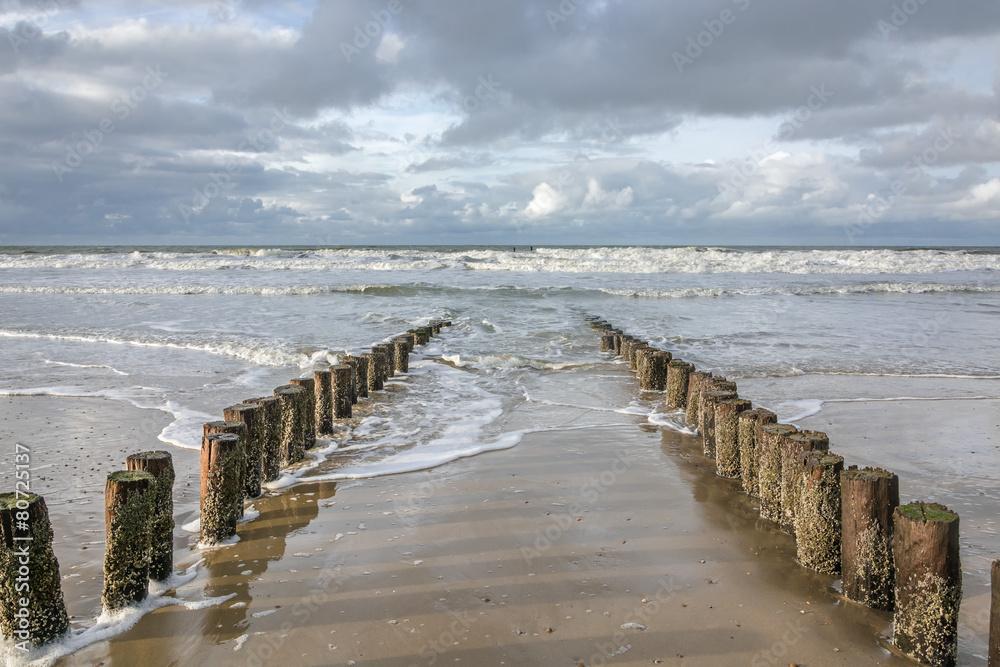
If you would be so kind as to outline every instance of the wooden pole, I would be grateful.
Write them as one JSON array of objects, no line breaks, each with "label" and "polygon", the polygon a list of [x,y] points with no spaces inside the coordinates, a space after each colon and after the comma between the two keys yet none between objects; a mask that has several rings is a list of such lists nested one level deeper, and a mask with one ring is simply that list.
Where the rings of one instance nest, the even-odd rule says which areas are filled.
[{"label": "wooden pole", "polygon": [[104,563],[104,580],[102,594],[102,603],[105,610],[114,611],[144,600],[148,594],[151,522],[156,480],[151,474],[143,471],[122,471],[111,473],[107,478],[105,499],[106,515],[106,549]]},{"label": "wooden pole", "polygon": [[429,340],[429,334],[425,331],[421,329],[412,329],[407,332],[414,335],[416,339],[416,345],[422,346],[428,344]]},{"label": "wooden pole", "polygon": [[24,642],[35,646],[47,643],[64,634],[68,628],[69,621],[62,590],[59,564],[52,548],[53,534],[46,505],[43,496],[22,492],[0,494],[0,635],[22,646]]},{"label": "wooden pole", "polygon": [[700,395],[702,384],[707,380],[712,378],[712,374],[707,372],[692,371],[689,376],[688,391],[685,403],[686,415],[685,420],[688,426],[696,428],[700,422]]},{"label": "wooden pole", "polygon": [[959,515],[942,505],[914,502],[894,510],[892,547],[895,570],[895,614],[892,643],[903,653],[924,664],[952,667],[957,661],[959,609],[962,597],[962,577],[959,546]]},{"label": "wooden pole", "polygon": [[782,473],[781,440],[784,436],[797,432],[796,426],[776,423],[774,424],[762,424],[758,426],[757,436],[759,456],[759,470],[758,474],[760,507],[761,517],[779,524],[781,518],[781,477]]},{"label": "wooden pole", "polygon": [[303,446],[306,451],[314,448],[316,444],[316,433],[317,429],[316,420],[315,383],[314,378],[297,378],[290,380],[289,385],[301,387],[305,390],[302,395],[303,407],[305,414],[302,420],[303,424]]},{"label": "wooden pole", "polygon": [[398,338],[394,338],[392,347],[393,349],[393,370],[397,373],[408,373],[408,368],[409,346],[408,341]]},{"label": "wooden pole", "polygon": [[280,411],[280,463],[282,467],[301,461],[304,457],[304,434],[303,413],[301,406],[303,388],[290,385],[285,385],[274,390],[274,395],[279,399]]},{"label": "wooden pole", "polygon": [[373,391],[381,391],[383,387],[377,367],[378,363],[377,356],[373,353],[364,353],[359,355],[361,362],[359,366],[359,376],[362,368],[367,380],[365,384],[366,392],[364,397],[369,397]]},{"label": "wooden pole", "polygon": [[264,483],[276,480],[280,474],[281,456],[281,404],[279,399],[274,396],[246,399],[243,403],[259,405],[263,408],[264,433],[261,444],[261,481]]},{"label": "wooden pole", "polygon": [[668,365],[666,405],[669,409],[682,410],[686,409],[689,380],[695,369],[693,365],[678,359],[672,359]]},{"label": "wooden pole", "polygon": [[822,452],[829,451],[829,439],[825,433],[806,430],[791,434],[781,440],[782,456],[781,496],[782,516],[781,526],[786,531],[794,535],[796,501],[795,496],[798,492],[799,480],[802,473],[801,455],[806,452]]},{"label": "wooden pole", "polygon": [[262,491],[261,486],[264,475],[263,454],[268,434],[268,426],[266,416],[266,408],[259,403],[246,403],[234,405],[224,409],[224,419],[228,422],[242,422],[246,427],[243,436],[243,446],[244,464],[243,469],[244,489],[243,498],[255,498],[261,495]]},{"label": "wooden pole", "polygon": [[670,353],[665,351],[647,348],[640,353],[639,376],[640,388],[644,390],[657,391],[663,391],[666,387],[668,365],[671,359]]},{"label": "wooden pole", "polygon": [[741,453],[738,437],[739,433],[738,429],[739,417],[741,413],[752,409],[751,401],[743,399],[734,398],[717,401],[715,407],[715,431],[717,474],[721,477],[735,479],[740,478],[741,468]]},{"label": "wooden pole", "polygon": [[639,351],[643,349],[649,348],[649,344],[647,342],[637,341],[630,346],[629,359],[628,358],[630,371],[636,372],[638,369]]},{"label": "wooden pole", "polygon": [[333,373],[329,370],[314,371],[315,390],[317,434],[324,437],[333,434]]},{"label": "wooden pole", "polygon": [[991,573],[991,604],[988,661],[988,667],[1000,667],[1000,560],[996,560],[992,562]]},{"label": "wooden pole", "polygon": [[377,355],[378,361],[378,368],[381,375],[381,379],[383,383],[394,375],[392,359],[393,355],[390,346],[385,344],[379,344],[372,347],[372,352]]},{"label": "wooden pole", "polygon": [[841,564],[843,593],[848,598],[871,608],[891,612],[894,608],[894,571],[891,546],[892,519],[895,508],[899,506],[899,478],[886,470],[852,467],[841,474],[843,539]]},{"label": "wooden pole", "polygon": [[203,437],[201,451],[201,497],[200,501],[201,515],[201,541],[206,544],[216,544],[224,541],[235,535],[239,514],[234,510],[241,495],[238,480],[240,464],[240,437],[233,433],[215,433]]},{"label": "wooden pole", "polygon": [[802,471],[797,477],[798,487],[794,526],[798,560],[803,566],[821,573],[835,575],[840,574],[842,533],[841,516],[841,497],[840,476],[844,463],[843,457],[824,451],[818,450],[801,453],[797,467]]},{"label": "wooden pole", "polygon": [[150,538],[150,562],[149,579],[156,581],[166,581],[173,573],[173,530],[174,526],[172,493],[175,476],[171,453],[164,451],[151,451],[129,455],[126,460],[127,471],[142,471],[150,473],[155,479],[153,494],[153,509]]},{"label": "wooden pole", "polygon": [[612,334],[605,334],[601,338],[600,352],[609,352],[614,350],[614,340],[615,336]]},{"label": "wooden pole", "polygon": [[352,418],[351,390],[352,368],[347,365],[337,365],[330,368],[333,375],[333,419],[338,420]]},{"label": "wooden pole", "polygon": [[701,400],[700,415],[701,419],[700,430],[703,441],[703,453],[707,458],[715,459],[717,455],[716,443],[715,408],[717,403],[726,400],[738,398],[737,392],[730,390],[714,390],[711,384],[707,384],[701,394]]},{"label": "wooden pole", "polygon": [[359,369],[360,359],[351,355],[345,355],[340,360],[339,364],[351,367],[351,399],[352,405],[356,405],[359,400]]},{"label": "wooden pole", "polygon": [[738,420],[738,437],[740,452],[740,476],[744,493],[754,498],[759,496],[759,465],[760,456],[757,437],[757,431],[760,424],[776,423],[776,415],[771,411],[761,408],[746,411],[740,414]]},{"label": "wooden pole", "polygon": [[892,644],[913,659],[928,665],[954,666],[958,655],[958,615],[962,597],[962,566],[959,551],[959,515],[942,505],[915,502],[897,507],[893,513],[892,554],[896,572],[896,613],[892,636]]},{"label": "wooden pole", "polygon": [[238,518],[244,516],[244,499],[243,490],[246,484],[246,424],[239,421],[217,421],[205,423],[203,427],[203,437],[214,434],[225,433],[236,434],[239,438],[239,466],[235,472],[239,486],[240,492],[232,510]]}]

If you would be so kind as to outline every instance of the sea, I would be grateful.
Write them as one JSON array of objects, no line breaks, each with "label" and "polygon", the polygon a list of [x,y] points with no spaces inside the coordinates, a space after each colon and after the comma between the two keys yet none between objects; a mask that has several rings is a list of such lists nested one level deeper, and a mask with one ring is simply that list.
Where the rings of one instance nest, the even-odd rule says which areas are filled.
[{"label": "sea", "polygon": [[[412,357],[410,374],[392,379],[385,397],[374,397],[372,409],[310,465],[284,475],[272,490],[302,479],[352,480],[433,468],[461,458],[515,447],[526,432],[576,427],[580,411],[589,414],[585,424],[632,423],[684,430],[683,420],[664,408],[662,394],[643,392],[623,375],[619,380],[627,390],[612,396],[594,396],[592,378],[620,372],[621,362],[602,352],[585,318],[592,314],[687,361],[738,383],[741,395],[792,423],[818,418],[840,403],[976,400],[995,409],[1000,387],[1000,248],[434,246],[420,247],[58,247],[0,247],[0,396],[102,397],[169,414],[170,424],[156,436],[163,448],[199,449],[202,422],[219,419],[223,409],[334,363],[435,318],[453,323]],[[831,445],[864,454],[861,461],[909,473],[903,495],[944,502],[991,525],[969,540],[979,573],[1000,544],[992,517],[1000,507],[1000,442],[989,440],[987,457],[965,453],[963,442],[941,440],[937,470],[900,460],[898,444],[881,455],[874,438],[862,449],[850,441]]]}]

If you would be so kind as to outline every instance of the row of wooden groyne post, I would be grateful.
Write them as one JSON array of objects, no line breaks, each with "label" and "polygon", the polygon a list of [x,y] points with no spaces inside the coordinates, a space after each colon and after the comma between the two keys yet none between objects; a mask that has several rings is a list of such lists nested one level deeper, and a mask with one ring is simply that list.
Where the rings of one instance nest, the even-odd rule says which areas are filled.
[{"label": "row of wooden groyne post", "polygon": [[[742,491],[759,502],[760,516],[794,537],[798,561],[804,567],[841,578],[843,595],[856,603],[894,614],[892,644],[899,652],[926,665],[954,666],[957,658],[959,609],[962,597],[962,575],[959,551],[959,515],[940,504],[917,502],[900,505],[898,476],[883,469],[844,467],[844,458],[830,451],[827,434],[778,423],[776,415],[739,396],[736,383],[697,369],[693,365],[626,333],[600,318],[588,316],[591,328],[601,334],[601,351],[620,356],[636,374],[642,390],[664,391],[667,409],[684,412],[684,422],[701,436],[704,456],[715,461],[717,476],[734,480]],[[993,563],[989,667],[1000,667],[1000,563]]]},{"label": "row of wooden groyne post", "polygon": [[[370,353],[342,356],[338,364],[275,389],[272,396],[251,399],[225,409],[222,420],[204,424],[201,451],[200,534],[202,545],[222,544],[234,536],[247,499],[260,497],[264,484],[278,479],[281,468],[301,461],[318,439],[333,434],[336,422],[351,418],[354,404],[384,388],[385,380],[409,370],[409,354],[451,325],[451,321],[433,321],[427,326],[417,328],[373,347]],[[107,478],[105,498],[106,536],[102,608],[112,612],[146,599],[149,581],[167,581],[173,573],[173,495],[174,469],[170,452],[154,451],[128,455],[125,470],[111,473]],[[59,565],[52,548],[53,532],[43,496],[18,491],[0,495],[0,635],[24,648],[46,644],[66,633],[69,621],[60,583]]]}]

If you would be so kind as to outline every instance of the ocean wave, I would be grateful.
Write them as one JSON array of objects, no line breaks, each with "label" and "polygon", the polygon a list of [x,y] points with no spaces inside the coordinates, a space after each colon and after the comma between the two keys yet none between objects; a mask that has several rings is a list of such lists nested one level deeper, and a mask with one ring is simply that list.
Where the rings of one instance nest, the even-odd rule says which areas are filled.
[{"label": "ocean wave", "polygon": [[0,269],[39,267],[62,269],[116,269],[139,268],[170,271],[203,271],[243,269],[276,271],[299,270],[428,271],[438,270],[489,271],[536,273],[628,273],[645,274],[668,273],[699,274],[729,273],[746,274],[919,274],[965,271],[995,271],[1000,268],[1000,254],[976,250],[912,249],[742,249],[707,247],[663,248],[636,247],[603,247],[595,248],[538,248],[530,252],[493,249],[437,249],[359,248],[290,250],[259,248],[171,251],[91,252],[0,254]]},{"label": "ocean wave", "polygon": [[733,296],[752,296],[789,295],[793,296],[849,294],[883,294],[981,293],[1000,292],[1000,285],[943,284],[935,283],[898,283],[878,282],[847,285],[773,286],[754,288],[693,288],[666,290],[646,289],[627,289],[599,288],[602,293],[635,298],[665,299]]},{"label": "ocean wave", "polygon": [[352,293],[383,296],[412,296],[424,291],[442,290],[442,288],[423,283],[413,283],[405,285],[385,284],[362,284],[343,286],[315,285],[285,286],[225,285],[161,285],[151,286],[129,285],[90,286],[54,285],[0,285],[0,294],[68,294],[91,295],[192,295],[309,296],[338,293]]}]

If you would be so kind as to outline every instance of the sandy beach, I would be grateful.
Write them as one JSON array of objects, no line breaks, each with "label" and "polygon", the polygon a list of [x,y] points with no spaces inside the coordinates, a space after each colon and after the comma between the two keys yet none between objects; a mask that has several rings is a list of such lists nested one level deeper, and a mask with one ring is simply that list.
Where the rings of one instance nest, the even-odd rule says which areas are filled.
[{"label": "sandy beach", "polygon": [[[599,405],[625,405],[640,392],[622,367],[600,375],[574,370],[540,376],[530,400],[508,414],[505,429],[543,422],[560,426],[526,436],[517,447],[460,460],[431,470],[359,481],[302,483],[252,501],[258,517],[240,526],[238,545],[197,550],[197,537],[179,527],[197,517],[197,452],[174,449],[177,570],[201,563],[193,580],[166,594],[191,601],[228,596],[224,602],[196,611],[173,605],[144,615],[131,630],[62,658],[58,665],[425,665],[458,663],[478,665],[829,665],[910,664],[880,647],[878,635],[890,632],[892,618],[842,601],[832,579],[797,566],[793,539],[758,519],[754,505],[701,454],[701,439],[647,423],[646,417],[604,411]],[[31,447],[37,482],[51,509],[66,596],[74,628],[89,627],[99,612],[103,547],[103,480],[130,452],[159,447],[155,436],[168,421],[163,414],[104,399],[3,397],[0,439]],[[997,401],[920,401],[835,403],[799,426],[824,429],[850,464],[899,466],[904,501],[928,492],[962,513],[964,585],[960,664],[985,664],[989,561],[1000,548],[995,530],[996,498],[965,486],[948,489],[930,466],[943,438],[993,457],[998,440]],[[562,379],[588,385],[569,405]],[[883,430],[892,434],[873,447],[869,438]]]}]

